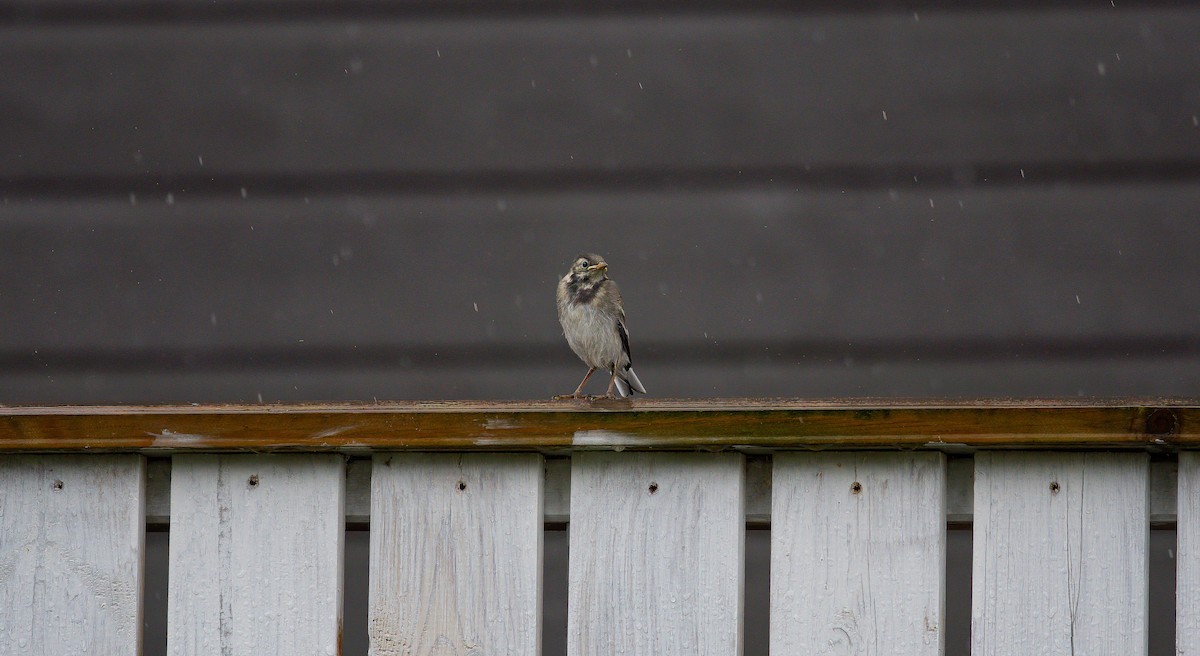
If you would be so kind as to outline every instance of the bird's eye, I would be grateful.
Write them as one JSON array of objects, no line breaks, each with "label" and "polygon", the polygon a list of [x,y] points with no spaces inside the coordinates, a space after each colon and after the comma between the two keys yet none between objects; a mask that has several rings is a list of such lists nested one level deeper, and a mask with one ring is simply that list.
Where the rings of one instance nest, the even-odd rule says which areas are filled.
[{"label": "bird's eye", "polygon": [[579,264],[580,267],[584,267],[585,268],[591,265],[589,263],[587,260],[581,260]]}]

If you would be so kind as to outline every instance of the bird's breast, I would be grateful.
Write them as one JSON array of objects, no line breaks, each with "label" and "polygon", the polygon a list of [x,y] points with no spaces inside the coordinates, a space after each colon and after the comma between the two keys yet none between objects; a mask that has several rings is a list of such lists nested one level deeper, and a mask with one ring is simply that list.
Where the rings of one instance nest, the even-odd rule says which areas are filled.
[{"label": "bird's breast", "polygon": [[582,303],[569,303],[561,308],[560,319],[565,337],[573,351],[590,366],[606,368],[615,363],[620,364],[623,352],[619,336],[616,329],[616,318],[600,310],[594,304]]}]

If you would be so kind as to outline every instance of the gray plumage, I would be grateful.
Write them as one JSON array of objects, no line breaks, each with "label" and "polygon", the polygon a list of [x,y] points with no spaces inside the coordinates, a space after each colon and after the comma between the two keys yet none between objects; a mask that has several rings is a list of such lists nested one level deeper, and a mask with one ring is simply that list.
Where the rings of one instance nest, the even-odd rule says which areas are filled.
[{"label": "gray plumage", "polygon": [[572,397],[581,398],[583,388],[591,374],[598,369],[607,370],[611,376],[606,396],[612,397],[614,386],[622,398],[636,392],[647,393],[631,367],[629,344],[621,295],[616,283],[607,277],[607,265],[603,258],[594,254],[584,254],[575,258],[570,269],[558,284],[557,297],[558,313],[563,332],[572,350],[589,366],[589,370]]}]

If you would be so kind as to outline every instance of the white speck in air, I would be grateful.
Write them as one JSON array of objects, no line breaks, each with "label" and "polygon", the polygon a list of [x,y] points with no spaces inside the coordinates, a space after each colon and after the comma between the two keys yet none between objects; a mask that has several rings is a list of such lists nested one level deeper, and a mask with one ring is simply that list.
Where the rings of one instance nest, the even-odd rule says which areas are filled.
[{"label": "white speck in air", "polygon": [[475,312],[477,313],[479,310],[477,302],[473,302],[473,307]]},{"label": "white speck in air", "polygon": [[886,110],[881,110],[882,114],[882,118],[885,122],[888,121],[888,116]]}]

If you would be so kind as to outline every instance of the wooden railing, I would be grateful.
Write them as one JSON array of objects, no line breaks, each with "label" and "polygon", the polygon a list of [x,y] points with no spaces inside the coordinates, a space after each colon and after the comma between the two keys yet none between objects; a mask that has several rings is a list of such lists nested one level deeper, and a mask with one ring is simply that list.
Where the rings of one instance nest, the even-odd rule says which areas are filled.
[{"label": "wooden railing", "polygon": [[1181,399],[1114,402],[654,401],[638,402],[0,408],[0,654],[139,654],[141,645],[144,533],[148,522],[169,522],[168,654],[339,654],[341,647],[343,531],[346,521],[370,524],[369,638],[373,654],[538,654],[541,648],[543,523],[570,521],[568,654],[738,655],[742,647],[745,525],[770,523],[771,531],[770,640],[772,653],[940,654],[944,652],[946,521],[973,524],[972,652],[976,654],[1077,653],[1137,655],[1147,651],[1147,539],[1152,521],[1178,526],[1176,635],[1180,654],[1200,649],[1200,457],[1200,403]]}]

